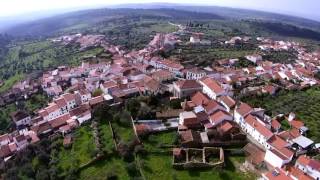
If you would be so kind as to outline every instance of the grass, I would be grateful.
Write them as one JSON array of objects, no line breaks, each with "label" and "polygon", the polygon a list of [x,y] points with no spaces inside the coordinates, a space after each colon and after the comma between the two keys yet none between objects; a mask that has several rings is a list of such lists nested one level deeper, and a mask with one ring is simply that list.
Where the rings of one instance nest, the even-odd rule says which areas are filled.
[{"label": "grass", "polygon": [[0,108],[0,130],[1,134],[7,131],[7,129],[11,121],[10,114],[11,113],[17,110],[16,106],[14,105],[16,104],[10,104],[8,105]]},{"label": "grass", "polygon": [[274,116],[280,114],[287,114],[291,112],[296,113],[298,119],[302,120],[309,129],[307,136],[318,143],[320,140],[320,130],[319,132],[320,126],[319,120],[320,112],[320,89],[317,87],[306,90],[296,91],[282,91],[275,96],[271,96],[251,97],[243,98],[242,101],[246,102],[255,107],[261,107],[267,110],[267,114]]},{"label": "grass", "polygon": [[24,75],[22,74],[14,74],[16,75],[12,76],[8,79],[4,81],[4,85],[0,87],[0,93],[4,92],[12,88],[13,85],[20,81],[24,78]]},{"label": "grass", "polygon": [[117,176],[119,180],[120,179],[130,179],[128,174],[125,168],[125,162],[121,159],[117,157],[112,157],[111,159],[107,159],[99,161],[89,167],[82,170],[79,175],[79,179],[83,179],[85,180],[87,179],[94,180],[107,179],[105,178],[109,176],[107,175],[113,174]]},{"label": "grass", "polygon": [[194,48],[183,46],[181,46],[182,51],[179,54],[176,50],[172,53],[172,57],[176,57],[182,60],[182,64],[196,65],[199,66],[211,66],[214,61],[217,60],[229,58],[238,58],[243,57],[247,55],[252,54],[256,52],[256,50],[250,49],[245,49],[217,48],[209,47],[205,48],[205,47],[198,48]]},{"label": "grass", "polygon": [[252,174],[248,173],[248,174],[237,172],[235,166],[239,164],[244,162],[244,157],[234,157],[226,158],[227,167],[222,170],[213,169],[207,170],[177,170],[173,169],[172,164],[172,157],[171,148],[165,149],[161,149],[156,145],[162,144],[171,145],[175,142],[176,132],[164,132],[166,133],[161,133],[150,136],[147,140],[143,140],[144,145],[146,150],[149,152],[148,155],[138,157],[141,162],[142,166],[142,171],[146,179],[179,179],[183,180],[194,179],[239,179],[239,180],[244,179],[248,180],[257,178]]},{"label": "grass", "polygon": [[[214,169],[204,170],[176,170],[172,168],[172,155],[163,155],[149,154],[149,155],[142,157],[143,167],[143,172],[147,179],[179,179],[183,180],[194,179],[235,179],[239,180],[244,179],[248,180],[257,178],[253,175],[248,173],[248,174],[237,172],[233,166],[231,167],[225,168],[221,170]],[[233,163],[235,162],[230,162]]]},{"label": "grass", "polygon": [[95,148],[94,139],[91,129],[88,125],[78,128],[74,135],[74,141],[71,149],[66,149],[63,147],[61,147],[56,158],[58,160],[58,164],[57,167],[63,171],[61,172],[66,172],[70,169],[76,167],[78,167],[87,163],[93,158],[95,152]]},{"label": "grass", "polygon": [[118,123],[112,123],[112,125],[116,134],[120,137],[121,141],[126,142],[130,142],[134,137],[135,136],[133,130],[132,126],[127,127],[119,125]]},{"label": "grass", "polygon": [[46,95],[42,94],[38,94],[31,96],[25,103],[25,108],[28,110],[26,111],[32,112],[45,106],[46,106],[50,99]]},{"label": "grass", "polygon": [[110,153],[114,148],[114,144],[112,138],[112,133],[108,123],[106,122],[108,121],[103,121],[101,122],[100,122],[99,126],[100,134],[102,134],[102,136],[100,138],[102,139],[103,149],[105,152],[109,152]]}]

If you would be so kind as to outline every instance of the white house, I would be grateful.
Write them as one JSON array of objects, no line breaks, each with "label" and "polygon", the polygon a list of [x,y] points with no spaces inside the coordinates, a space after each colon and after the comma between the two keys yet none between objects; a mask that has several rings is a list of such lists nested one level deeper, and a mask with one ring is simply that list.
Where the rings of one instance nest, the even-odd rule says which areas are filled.
[{"label": "white house", "polygon": [[253,108],[247,104],[245,103],[241,103],[240,106],[237,106],[234,111],[234,119],[236,122],[237,123],[243,128],[244,126],[243,127],[244,123],[244,120],[245,116],[249,115],[252,111],[253,113]]},{"label": "white house", "polygon": [[246,56],[247,59],[252,62],[256,64],[258,61],[262,61],[262,56],[261,55],[253,54],[255,55],[250,55]]},{"label": "white house", "polygon": [[243,130],[248,134],[254,139],[267,149],[269,148],[269,144],[267,142],[273,135],[273,133],[267,128],[265,126],[262,122],[261,120],[260,120],[256,117],[250,114],[249,115],[245,117]]},{"label": "white house", "polygon": [[301,155],[297,160],[295,166],[299,169],[313,178],[318,180],[319,178],[320,180],[320,161],[314,159],[310,159],[310,158],[304,155]]},{"label": "white house", "polygon": [[227,94],[220,84],[214,80],[210,78],[206,78],[202,80],[200,80],[200,83],[203,87],[203,93],[207,95],[212,99],[216,99],[218,96],[227,95]]},{"label": "white house", "polygon": [[9,144],[11,140],[10,141],[11,137],[9,134],[4,134],[0,136],[0,147],[5,145]]},{"label": "white house", "polygon": [[23,111],[18,111],[13,113],[12,112],[11,117],[12,119],[15,123],[17,127],[19,126],[26,125],[30,125],[31,123],[31,116],[27,113]]},{"label": "white house", "polygon": [[66,102],[67,103],[67,107],[69,111],[73,109],[77,106],[76,101],[75,95],[70,93],[69,93],[62,95],[62,96]]},{"label": "white house", "polygon": [[43,118],[44,121],[48,121],[56,118],[64,114],[63,110],[62,112],[61,110],[56,103],[50,103],[49,106],[39,111],[39,115]]},{"label": "white house", "polygon": [[236,103],[234,99],[233,99],[229,96],[222,96],[218,98],[218,102],[219,102],[225,107],[227,112],[231,112],[231,108],[232,109],[235,107]]},{"label": "white house", "polygon": [[82,116],[76,118],[78,122],[80,125],[90,120],[92,117],[90,110],[82,114]]},{"label": "white house", "polygon": [[265,159],[265,161],[275,167],[279,167],[280,168],[284,165],[290,162],[291,162],[292,158],[293,158],[294,152],[287,148],[291,146],[290,143],[289,143],[278,136],[277,135],[273,135],[267,142],[267,146],[268,148],[266,152]]},{"label": "white house", "polygon": [[117,87],[118,86],[116,82],[112,81],[107,81],[102,84],[100,84],[100,89],[104,92],[102,93],[106,94],[110,93],[109,90],[110,89],[114,87]]},{"label": "white house", "polygon": [[13,139],[16,145],[17,145],[17,149],[20,150],[26,147],[28,144],[27,138],[23,135],[19,135],[13,138]]},{"label": "white house", "polygon": [[189,80],[197,80],[201,79],[206,76],[206,72],[205,71],[198,68],[193,68],[191,69],[186,69],[185,71],[186,79]]},{"label": "white house", "polygon": [[80,99],[81,103],[82,104],[88,102],[91,98],[92,97],[90,92],[86,90],[78,90],[80,91],[75,91],[75,95]]}]

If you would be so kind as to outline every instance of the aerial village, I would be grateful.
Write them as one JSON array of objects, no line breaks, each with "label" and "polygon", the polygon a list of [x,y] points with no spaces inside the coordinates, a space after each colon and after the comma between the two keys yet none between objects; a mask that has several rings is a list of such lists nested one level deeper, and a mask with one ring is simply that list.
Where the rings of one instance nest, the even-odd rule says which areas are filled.
[{"label": "aerial village", "polygon": [[[306,155],[310,151],[319,151],[319,142],[314,142],[306,136],[308,129],[302,119],[298,119],[294,112],[287,114],[280,114],[274,117],[268,116],[262,108],[252,107],[245,102],[239,101],[237,96],[244,94],[276,94],[279,89],[302,89],[319,85],[319,80],[313,76],[319,69],[320,52],[307,53],[305,49],[297,42],[278,41],[261,37],[257,38],[260,51],[276,50],[292,50],[298,52],[298,58],[295,63],[289,64],[274,63],[265,59],[259,54],[247,54],[246,59],[254,64],[254,67],[238,68],[234,66],[238,59],[226,59],[218,61],[214,66],[202,68],[198,67],[186,67],[175,59],[165,59],[158,55],[157,51],[168,51],[174,48],[177,43],[187,43],[193,46],[211,44],[201,33],[190,33],[190,41],[184,42],[180,40],[179,35],[188,32],[181,26],[179,31],[167,34],[158,33],[145,48],[137,51],[125,52],[121,47],[110,44],[103,35],[85,35],[79,34],[60,37],[51,41],[62,44],[79,43],[82,49],[94,46],[101,46],[113,55],[111,61],[100,61],[95,57],[88,57],[97,61],[83,61],[80,66],[74,67],[61,66],[56,69],[44,73],[39,80],[28,79],[15,85],[11,91],[1,97],[0,106],[16,101],[20,99],[27,99],[30,95],[42,90],[54,100],[38,111],[31,115],[23,110],[11,113],[12,120],[16,126],[16,130],[0,136],[0,157],[3,162],[9,161],[12,156],[30,144],[38,142],[41,138],[56,134],[62,134],[66,141],[70,140],[70,135],[75,129],[91,120],[94,107],[102,103],[114,106],[133,96],[146,95],[160,95],[166,92],[171,94],[170,100],[181,100],[181,109],[169,112],[157,112],[157,119],[132,119],[132,127],[138,139],[146,134],[163,131],[170,129],[179,132],[180,145],[172,149],[172,168],[193,168],[224,167],[225,147],[244,145],[243,151],[246,155],[246,168],[261,174],[261,179],[271,180],[300,179],[320,179],[320,162]],[[247,41],[251,37],[235,37],[223,43],[230,44]],[[282,130],[281,121],[287,121],[292,128],[288,130]],[[255,168],[263,164],[269,171],[260,172]],[[92,92],[101,88],[102,94],[94,96]],[[240,88],[240,94],[235,93],[234,88]],[[259,81],[266,82],[262,86]]]}]

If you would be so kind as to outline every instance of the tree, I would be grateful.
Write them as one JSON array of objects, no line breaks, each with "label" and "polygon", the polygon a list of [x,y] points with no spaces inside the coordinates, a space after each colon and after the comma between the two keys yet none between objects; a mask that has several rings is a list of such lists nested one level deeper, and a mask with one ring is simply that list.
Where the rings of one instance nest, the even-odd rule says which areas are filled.
[{"label": "tree", "polygon": [[93,92],[93,97],[95,97],[99,96],[103,94],[103,91],[99,88],[97,89]]}]

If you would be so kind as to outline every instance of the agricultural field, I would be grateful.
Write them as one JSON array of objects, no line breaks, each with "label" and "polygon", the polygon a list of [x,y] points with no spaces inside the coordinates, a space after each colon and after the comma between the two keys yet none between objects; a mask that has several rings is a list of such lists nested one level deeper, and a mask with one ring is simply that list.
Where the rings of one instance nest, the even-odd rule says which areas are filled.
[{"label": "agricultural field", "polygon": [[65,149],[62,145],[58,151],[53,151],[51,156],[53,160],[57,162],[56,167],[61,171],[59,175],[64,175],[68,172],[78,168],[81,166],[85,165],[86,163],[90,162],[95,155],[95,145],[93,136],[91,128],[88,125],[81,127],[75,131],[74,136],[74,140],[71,148],[69,149]]},{"label": "agricultural field", "polygon": [[186,46],[182,46],[177,48],[178,49],[174,51],[170,54],[172,58],[176,58],[180,59],[182,64],[187,65],[194,65],[202,67],[208,66],[212,66],[215,61],[218,60],[229,58],[243,58],[244,56],[252,54],[257,52],[257,50],[253,49],[244,49],[228,48],[204,47],[198,47]]},{"label": "agricultural field", "polygon": [[170,146],[174,145],[175,140],[176,136],[176,132],[166,132],[149,136],[146,140],[143,140],[144,148],[148,151],[147,155],[140,156],[138,157],[141,164],[143,175],[146,179],[179,179],[183,180],[188,179],[243,179],[251,180],[256,178],[254,174],[238,172],[235,167],[244,162],[244,157],[230,157],[226,158],[226,167],[222,170],[215,169],[205,170],[194,170],[190,171],[184,170],[176,170],[172,168],[172,154]]},{"label": "agricultural field", "polygon": [[294,112],[300,120],[304,122],[309,129],[307,136],[318,143],[320,140],[320,130],[319,132],[320,126],[319,120],[320,114],[320,87],[314,87],[307,90],[295,91],[283,91],[279,92],[276,96],[267,96],[247,97],[242,99],[242,101],[246,102],[252,106],[256,107],[260,107],[265,108],[268,115],[274,116],[280,114],[287,114],[291,112]]}]

